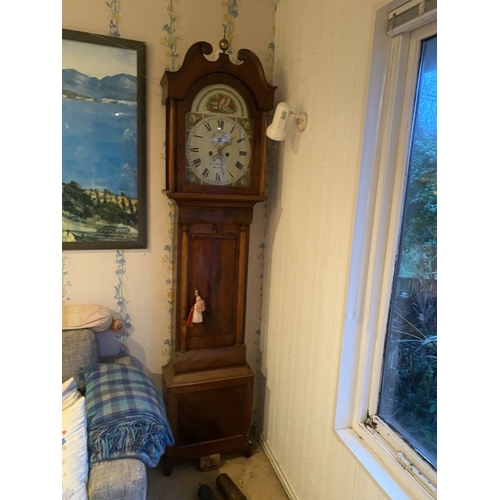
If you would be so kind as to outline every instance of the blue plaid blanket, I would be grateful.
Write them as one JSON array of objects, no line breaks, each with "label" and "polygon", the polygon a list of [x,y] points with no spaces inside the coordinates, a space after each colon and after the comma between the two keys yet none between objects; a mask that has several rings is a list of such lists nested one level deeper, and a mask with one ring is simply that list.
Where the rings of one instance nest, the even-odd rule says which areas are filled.
[{"label": "blue plaid blanket", "polygon": [[151,380],[134,366],[116,363],[90,363],[80,369],[80,385],[83,389],[86,403],[90,467],[103,460],[126,458],[136,458],[144,462],[146,466],[156,467],[167,446],[172,446],[174,442],[161,394]]}]

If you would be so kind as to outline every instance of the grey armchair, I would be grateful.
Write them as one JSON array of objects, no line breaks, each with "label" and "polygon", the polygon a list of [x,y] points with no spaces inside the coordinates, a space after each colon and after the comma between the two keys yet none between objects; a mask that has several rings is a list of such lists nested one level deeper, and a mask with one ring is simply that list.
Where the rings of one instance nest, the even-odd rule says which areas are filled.
[{"label": "grey armchair", "polygon": [[[147,482],[146,468],[143,462],[134,458],[126,458],[100,462],[89,470],[88,495],[89,500],[146,500]],[[88,363],[101,361],[98,341],[95,333],[91,330],[70,330],[62,332],[62,383],[72,377],[78,380],[78,373],[81,367]]]}]

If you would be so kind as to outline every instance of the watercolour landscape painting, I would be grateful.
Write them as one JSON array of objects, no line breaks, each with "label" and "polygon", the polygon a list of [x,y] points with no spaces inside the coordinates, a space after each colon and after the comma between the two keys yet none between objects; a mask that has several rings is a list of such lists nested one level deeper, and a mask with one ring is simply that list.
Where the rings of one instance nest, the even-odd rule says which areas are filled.
[{"label": "watercolour landscape painting", "polygon": [[62,235],[63,249],[97,249],[146,248],[145,129],[145,43],[72,31],[63,29],[62,52]]}]

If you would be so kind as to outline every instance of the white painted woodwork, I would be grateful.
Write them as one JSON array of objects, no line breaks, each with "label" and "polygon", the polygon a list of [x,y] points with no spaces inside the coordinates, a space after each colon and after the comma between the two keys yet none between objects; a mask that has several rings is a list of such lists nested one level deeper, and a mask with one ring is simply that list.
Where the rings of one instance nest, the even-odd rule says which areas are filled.
[{"label": "white painted woodwork", "polygon": [[321,0],[306,2],[299,0],[282,0],[277,7],[274,82],[278,87],[276,102],[286,100],[294,112],[308,112],[308,127],[295,142],[288,137],[283,143],[271,143],[269,223],[264,270],[261,385],[265,385],[263,413],[260,418],[265,449],[279,467],[280,475],[292,497],[302,500],[377,500],[388,497],[334,434],[334,401],[345,312],[353,229],[362,146],[374,19],[374,0]]}]

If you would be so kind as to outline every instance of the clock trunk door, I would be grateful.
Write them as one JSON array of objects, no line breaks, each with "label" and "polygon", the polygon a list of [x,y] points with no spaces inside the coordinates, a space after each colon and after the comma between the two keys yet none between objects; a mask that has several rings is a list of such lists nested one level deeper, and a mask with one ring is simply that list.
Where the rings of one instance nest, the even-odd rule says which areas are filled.
[{"label": "clock trunk door", "polygon": [[188,290],[197,289],[205,302],[205,309],[202,323],[196,323],[187,329],[187,350],[195,349],[230,346],[236,343],[235,336],[235,313],[237,305],[237,264],[238,260],[239,226],[235,224],[191,224],[189,230],[189,255],[192,256],[188,281]]},{"label": "clock trunk door", "polygon": [[[177,371],[190,370],[193,366],[200,367],[202,363],[199,358],[204,358],[203,365],[209,367],[232,366],[245,363],[244,331],[249,231],[253,215],[252,207],[208,207],[180,206],[178,225],[178,292],[176,330],[176,349],[175,358]],[[196,299],[195,290],[203,300],[205,306],[201,323],[188,323],[188,317]]]}]

